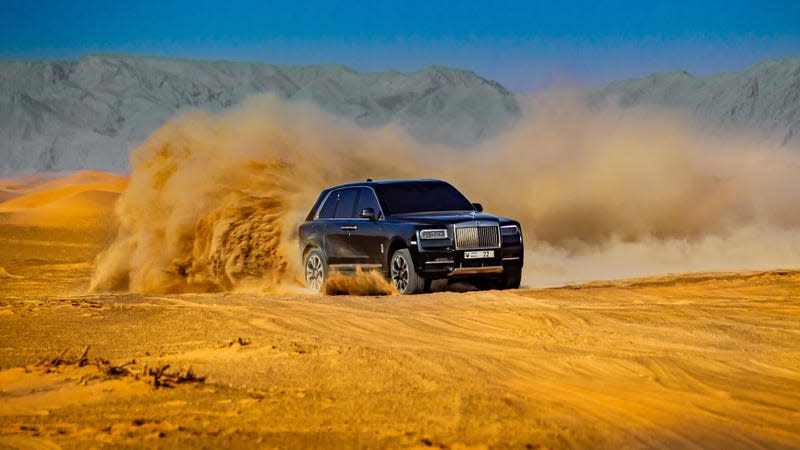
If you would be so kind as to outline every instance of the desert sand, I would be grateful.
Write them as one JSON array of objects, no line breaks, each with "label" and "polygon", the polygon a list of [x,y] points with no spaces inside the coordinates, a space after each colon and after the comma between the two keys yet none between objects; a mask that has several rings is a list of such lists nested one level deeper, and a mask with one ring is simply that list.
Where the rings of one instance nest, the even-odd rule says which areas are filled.
[{"label": "desert sand", "polygon": [[3,180],[0,220],[0,446],[35,448],[122,446],[195,447],[250,447],[636,448],[798,448],[800,438],[800,270],[692,274],[573,285],[560,288],[495,291],[438,292],[417,296],[321,296],[303,292],[180,294],[87,293],[94,257],[112,239],[114,200],[126,183],[122,177],[83,173],[66,183],[37,179],[24,183]]}]

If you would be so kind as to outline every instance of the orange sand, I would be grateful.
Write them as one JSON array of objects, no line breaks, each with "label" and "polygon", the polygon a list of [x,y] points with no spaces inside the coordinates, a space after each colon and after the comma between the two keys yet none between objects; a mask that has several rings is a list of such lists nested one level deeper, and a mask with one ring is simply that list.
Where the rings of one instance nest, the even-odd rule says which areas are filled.
[{"label": "orange sand", "polygon": [[[445,292],[416,296],[320,296],[301,292],[270,294],[256,291],[198,294],[87,293],[94,257],[112,236],[111,208],[125,180],[93,180],[76,187],[49,181],[12,186],[18,197],[0,204],[0,377],[0,446],[37,448],[123,446],[250,448],[254,447],[475,448],[799,448],[800,439],[800,272],[792,270],[681,275],[596,283],[565,288],[475,292]],[[51,373],[30,365],[69,347],[73,355],[88,344],[95,355],[120,363],[136,359],[135,367],[191,367],[208,382],[160,390],[132,380],[96,378],[96,369],[62,367]]]}]

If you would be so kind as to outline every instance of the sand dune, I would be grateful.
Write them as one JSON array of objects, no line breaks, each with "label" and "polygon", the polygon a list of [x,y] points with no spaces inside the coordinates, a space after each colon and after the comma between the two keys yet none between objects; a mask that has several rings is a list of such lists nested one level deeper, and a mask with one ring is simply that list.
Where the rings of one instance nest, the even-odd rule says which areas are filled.
[{"label": "sand dune", "polygon": [[4,202],[17,196],[19,195],[15,192],[11,190],[4,189],[0,189],[0,203]]},{"label": "sand dune", "polygon": [[106,189],[117,191],[121,191],[125,185],[120,186],[119,183],[124,182],[127,178],[120,175],[112,173],[92,170],[83,170],[76,172],[65,171],[61,172],[44,172],[15,177],[9,177],[0,179],[0,189],[12,193],[16,196],[65,187],[85,184],[90,183],[99,183],[104,184]]},{"label": "sand dune", "polygon": [[111,220],[114,203],[127,184],[127,178],[114,174],[92,171],[84,171],[73,175],[44,177],[40,176],[32,176],[16,180],[12,179],[0,180],[0,187],[6,199],[0,203],[0,223],[7,224],[46,227],[67,227],[77,225],[94,225]]},{"label": "sand dune", "polygon": [[113,208],[117,198],[128,182],[126,178],[115,174],[91,171],[74,173],[49,173],[0,180],[0,188],[13,194],[0,205],[0,293],[5,294],[19,288],[29,295],[54,293],[85,293],[87,283],[80,278],[88,275],[92,269],[92,261],[102,245],[106,244],[114,226]]},{"label": "sand dune", "polygon": [[26,201],[35,195],[20,197],[0,205],[0,223],[19,225],[26,225],[44,227],[54,227],[95,225],[100,221],[107,221],[112,219],[113,206],[119,194],[118,193],[101,190],[87,190],[60,197],[48,197],[41,206],[23,207],[18,200]]},{"label": "sand dune", "polygon": [[50,179],[44,174],[38,173],[36,174],[32,174],[25,176],[4,178],[0,179],[0,190],[7,192],[11,195],[19,195],[37,187],[47,182]]}]

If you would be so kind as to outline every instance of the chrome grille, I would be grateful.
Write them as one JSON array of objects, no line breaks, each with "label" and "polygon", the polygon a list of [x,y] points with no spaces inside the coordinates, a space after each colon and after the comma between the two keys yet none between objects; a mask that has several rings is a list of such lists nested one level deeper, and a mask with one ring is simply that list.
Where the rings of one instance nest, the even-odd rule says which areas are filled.
[{"label": "chrome grille", "polygon": [[489,225],[489,226],[455,227],[456,248],[461,249],[495,248],[500,246],[499,233],[499,227],[495,225]]}]

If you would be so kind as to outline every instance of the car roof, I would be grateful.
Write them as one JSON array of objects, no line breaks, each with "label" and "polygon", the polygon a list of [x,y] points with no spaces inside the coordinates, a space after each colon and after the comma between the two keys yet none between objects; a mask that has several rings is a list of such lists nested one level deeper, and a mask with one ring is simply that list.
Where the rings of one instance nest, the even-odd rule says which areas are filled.
[{"label": "car roof", "polygon": [[369,180],[361,182],[356,182],[341,184],[324,189],[326,191],[350,187],[370,187],[392,185],[413,184],[417,183],[448,184],[442,180],[432,179],[411,179],[399,180],[395,179],[393,180]]}]

